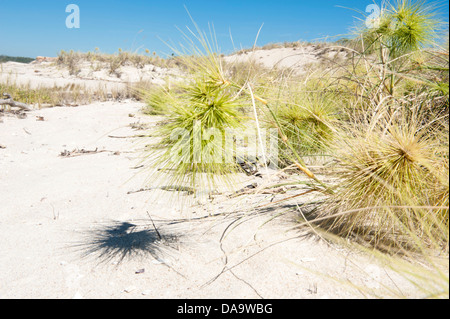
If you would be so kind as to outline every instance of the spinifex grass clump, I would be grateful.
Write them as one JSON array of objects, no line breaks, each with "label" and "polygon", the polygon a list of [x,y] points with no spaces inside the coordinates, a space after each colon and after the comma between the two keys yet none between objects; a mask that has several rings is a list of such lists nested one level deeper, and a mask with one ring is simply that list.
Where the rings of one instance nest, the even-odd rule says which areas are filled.
[{"label": "spinifex grass clump", "polygon": [[353,59],[358,63],[363,62],[366,67],[366,74],[360,75],[354,73],[348,78],[364,86],[363,91],[367,92],[370,98],[379,103],[387,96],[399,96],[403,92],[397,92],[400,85],[407,80],[411,80],[417,83],[423,82],[423,74],[427,67],[426,63],[420,62],[421,51],[432,46],[439,37],[443,26],[436,17],[435,6],[421,1],[399,0],[392,4],[386,1],[381,9],[380,17],[371,25],[365,24],[362,30],[358,30],[359,40],[357,50],[359,54],[358,59]]},{"label": "spinifex grass clump", "polygon": [[339,161],[338,168],[341,181],[334,194],[322,207],[321,217],[329,218],[324,224],[329,229],[346,236],[357,236],[377,246],[390,245],[402,246],[415,245],[411,238],[420,238],[422,243],[448,246],[448,199],[444,196],[448,196],[448,149],[442,147],[440,136],[449,133],[432,131],[419,115],[406,116],[404,111],[391,116],[388,121],[381,121],[371,129],[365,128],[354,129],[337,144],[336,157]]},{"label": "spinifex grass clump", "polygon": [[213,187],[216,183],[216,179],[237,171],[237,164],[232,161],[233,156],[233,148],[227,148],[227,133],[233,129],[242,128],[242,119],[239,109],[244,103],[224,85],[215,85],[203,77],[193,79],[187,84],[170,91],[164,91],[165,97],[160,100],[156,101],[160,108],[165,104],[169,116],[168,120],[161,126],[159,131],[161,139],[155,147],[165,149],[153,164],[158,166],[161,172],[170,174],[168,184],[173,185],[188,186],[197,191],[198,187]]},{"label": "spinifex grass clump", "polygon": [[[326,152],[327,148],[332,142],[335,135],[335,127],[338,121],[338,109],[335,101],[332,100],[333,96],[326,92],[306,92],[301,90],[283,92],[284,96],[279,98],[274,109],[274,114],[277,118],[285,137],[301,156],[316,155],[322,155]],[[279,143],[281,159],[287,164],[292,164],[289,159],[294,157],[291,151],[284,142]]]},{"label": "spinifex grass clump", "polygon": [[438,36],[439,22],[436,18],[435,9],[434,5],[427,4],[423,1],[399,0],[393,4],[386,1],[381,11],[381,14],[377,22],[373,23],[363,34],[367,44],[367,48],[371,51],[379,51],[380,59],[390,59],[383,62],[392,62],[392,60],[410,52],[415,51],[433,43]]}]

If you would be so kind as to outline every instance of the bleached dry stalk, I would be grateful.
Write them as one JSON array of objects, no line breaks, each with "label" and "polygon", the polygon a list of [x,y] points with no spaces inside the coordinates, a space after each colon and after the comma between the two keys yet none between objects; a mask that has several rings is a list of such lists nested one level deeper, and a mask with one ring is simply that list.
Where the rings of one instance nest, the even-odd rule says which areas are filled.
[{"label": "bleached dry stalk", "polygon": [[12,107],[17,107],[21,109],[21,110],[30,111],[32,111],[31,110],[30,106],[24,103],[14,101],[11,96],[7,93],[3,93],[3,96],[7,97],[4,99],[0,99],[0,105],[8,105]]}]

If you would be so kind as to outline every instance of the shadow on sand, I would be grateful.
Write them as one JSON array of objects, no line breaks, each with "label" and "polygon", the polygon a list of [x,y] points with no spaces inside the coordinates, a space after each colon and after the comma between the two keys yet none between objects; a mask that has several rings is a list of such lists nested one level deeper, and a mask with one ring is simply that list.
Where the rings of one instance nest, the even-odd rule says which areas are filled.
[{"label": "shadow on sand", "polygon": [[94,256],[101,262],[111,262],[115,261],[119,264],[124,261],[142,257],[147,257],[151,256],[158,260],[164,260],[171,250],[177,249],[178,241],[179,236],[166,233],[151,225],[138,225],[127,222],[113,222],[85,232],[86,240],[74,246],[81,252],[83,257]]}]

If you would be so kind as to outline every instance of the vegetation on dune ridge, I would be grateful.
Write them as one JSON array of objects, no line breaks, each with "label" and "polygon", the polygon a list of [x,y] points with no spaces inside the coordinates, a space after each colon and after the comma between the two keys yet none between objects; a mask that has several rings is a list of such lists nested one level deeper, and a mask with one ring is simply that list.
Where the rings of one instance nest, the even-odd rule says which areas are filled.
[{"label": "vegetation on dune ridge", "polygon": [[68,84],[64,86],[59,86],[49,87],[43,86],[36,88],[32,88],[29,84],[19,85],[8,81],[4,83],[0,83],[0,93],[7,93],[14,97],[15,101],[21,102],[29,105],[33,105],[38,108],[43,108],[59,106],[69,106],[84,105],[99,101],[119,100],[128,99],[140,99],[140,96],[137,92],[137,90],[151,86],[149,83],[143,82],[136,83],[122,90],[108,90],[101,87],[94,89],[88,88],[84,85],[76,84]]},{"label": "vegetation on dune ridge", "polygon": [[12,61],[13,62],[25,63],[29,63],[35,60],[34,58],[24,57],[8,56],[4,55],[0,55],[0,63],[8,62]]},{"label": "vegetation on dune ridge", "polygon": [[142,69],[147,65],[149,65],[164,68],[175,68],[180,66],[178,58],[174,56],[163,58],[159,56],[155,52],[149,53],[151,52],[147,49],[145,54],[140,54],[135,52],[125,51],[119,48],[117,53],[111,54],[103,53],[97,48],[92,52],[83,52],[67,51],[61,50],[58,55],[57,64],[63,66],[67,67],[71,75],[77,75],[80,71],[80,64],[83,62],[89,62],[91,66],[95,71],[103,68],[107,68],[110,75],[114,75],[120,78],[120,68],[124,66],[132,66],[138,69]]}]

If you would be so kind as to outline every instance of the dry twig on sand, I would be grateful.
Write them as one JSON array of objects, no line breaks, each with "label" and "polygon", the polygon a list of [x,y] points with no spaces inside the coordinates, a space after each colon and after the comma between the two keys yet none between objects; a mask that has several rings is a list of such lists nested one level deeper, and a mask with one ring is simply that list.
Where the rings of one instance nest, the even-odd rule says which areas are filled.
[{"label": "dry twig on sand", "polygon": [[8,105],[12,107],[17,107],[21,109],[21,110],[30,111],[32,111],[31,110],[30,106],[24,103],[14,101],[11,96],[11,95],[7,93],[3,93],[4,99],[0,99],[0,105]]},{"label": "dry twig on sand", "polygon": [[103,150],[98,150],[98,148],[94,149],[96,150],[74,149],[73,151],[69,151],[65,150],[62,152],[60,154],[61,157],[72,157],[91,154],[96,154],[104,152],[110,152],[114,154],[112,155],[120,155],[121,152],[117,151]]}]

